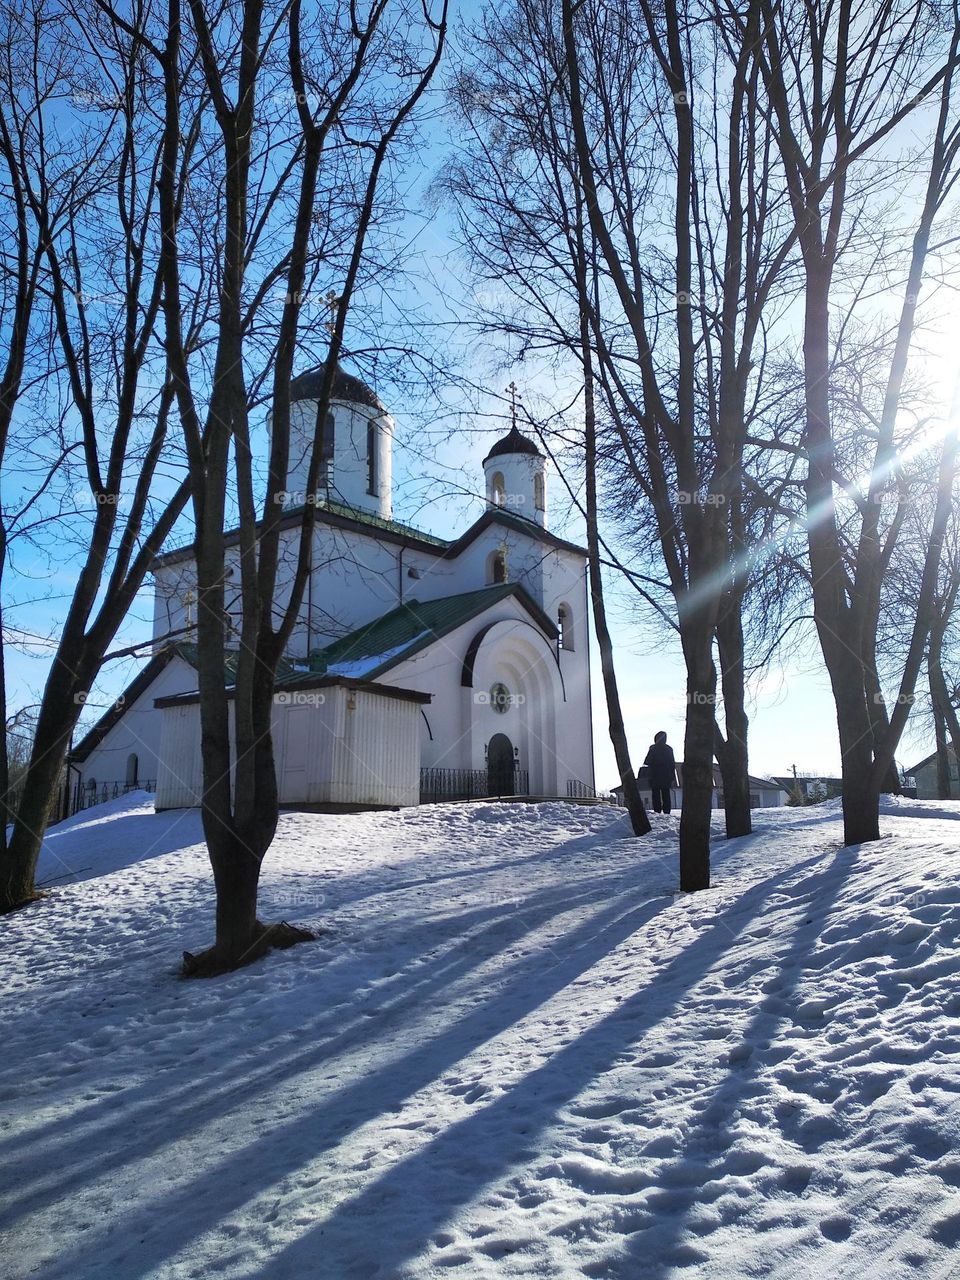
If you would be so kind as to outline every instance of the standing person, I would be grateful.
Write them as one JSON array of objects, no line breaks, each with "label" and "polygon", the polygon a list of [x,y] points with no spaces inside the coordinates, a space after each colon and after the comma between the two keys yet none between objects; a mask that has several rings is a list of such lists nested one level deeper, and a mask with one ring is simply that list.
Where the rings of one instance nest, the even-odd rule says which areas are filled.
[{"label": "standing person", "polygon": [[667,734],[661,730],[655,736],[654,742],[650,747],[644,761],[651,787],[653,808],[655,812],[669,814],[671,810],[671,788],[676,782],[675,759],[673,749],[667,743]]}]

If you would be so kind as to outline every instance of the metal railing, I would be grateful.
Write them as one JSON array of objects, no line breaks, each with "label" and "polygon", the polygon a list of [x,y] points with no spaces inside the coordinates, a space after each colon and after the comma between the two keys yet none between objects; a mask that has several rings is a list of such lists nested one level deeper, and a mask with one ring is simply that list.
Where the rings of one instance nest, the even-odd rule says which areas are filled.
[{"label": "metal railing", "polygon": [[151,779],[129,783],[105,783],[98,787],[84,786],[78,783],[74,790],[70,813],[74,814],[136,790],[144,790],[152,793],[156,786],[156,780]]},{"label": "metal railing", "polygon": [[597,793],[595,788],[576,779],[567,779],[566,792],[567,798],[580,799],[598,799]]},{"label": "metal railing", "polygon": [[514,768],[511,775],[495,770],[478,769],[422,768],[420,772],[420,803],[433,803],[446,801],[529,795],[529,771]]}]

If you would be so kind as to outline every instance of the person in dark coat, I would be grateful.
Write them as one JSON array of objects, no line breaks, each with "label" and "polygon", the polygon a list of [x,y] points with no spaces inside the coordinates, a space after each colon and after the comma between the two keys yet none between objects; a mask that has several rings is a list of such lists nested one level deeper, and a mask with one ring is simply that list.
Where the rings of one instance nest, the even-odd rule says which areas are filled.
[{"label": "person in dark coat", "polygon": [[655,812],[669,814],[671,810],[671,789],[676,783],[675,759],[673,749],[667,743],[667,734],[661,730],[655,736],[654,742],[649,748],[644,763],[652,793],[652,803]]}]

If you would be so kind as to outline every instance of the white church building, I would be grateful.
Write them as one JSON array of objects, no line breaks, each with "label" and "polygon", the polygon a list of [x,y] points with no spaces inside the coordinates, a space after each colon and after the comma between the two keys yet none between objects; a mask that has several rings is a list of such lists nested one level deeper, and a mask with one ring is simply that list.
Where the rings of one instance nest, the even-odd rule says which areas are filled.
[{"label": "white church building", "polygon": [[[515,423],[483,460],[486,509],[474,525],[450,541],[392,519],[393,419],[372,389],[339,367],[323,432],[323,460],[319,493],[305,493],[309,452],[317,425],[322,367],[296,377],[291,384],[291,451],[278,598],[292,579],[303,502],[313,499],[317,507],[311,572],[300,616],[277,677],[274,735],[281,803],[307,806],[389,806],[476,796],[592,794],[594,788],[586,552],[547,528],[547,459]],[[69,757],[76,804],[88,804],[137,785],[155,786],[157,809],[196,805],[201,793],[199,710],[194,639],[196,579],[192,546],[163,553],[155,560],[154,654],[132,683]],[[232,632],[239,635],[239,585],[231,600],[228,582],[239,579],[236,533],[227,536],[228,610]]]}]

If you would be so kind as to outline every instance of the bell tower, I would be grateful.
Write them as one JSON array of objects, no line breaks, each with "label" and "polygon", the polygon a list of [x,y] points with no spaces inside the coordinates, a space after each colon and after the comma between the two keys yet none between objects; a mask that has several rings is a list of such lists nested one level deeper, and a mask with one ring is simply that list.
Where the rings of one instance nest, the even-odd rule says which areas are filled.
[{"label": "bell tower", "polygon": [[547,460],[533,440],[521,433],[517,424],[518,389],[512,381],[508,389],[511,399],[511,431],[493,446],[483,462],[486,500],[491,507],[498,507],[545,527],[547,522],[546,468]]}]

